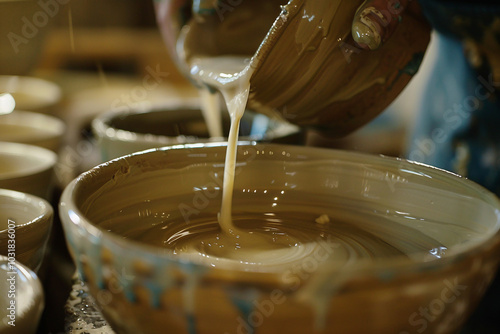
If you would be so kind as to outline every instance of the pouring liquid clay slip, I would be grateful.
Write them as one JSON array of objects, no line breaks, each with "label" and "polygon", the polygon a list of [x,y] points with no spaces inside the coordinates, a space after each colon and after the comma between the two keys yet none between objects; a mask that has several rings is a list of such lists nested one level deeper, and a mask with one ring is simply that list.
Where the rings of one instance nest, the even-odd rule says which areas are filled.
[{"label": "pouring liquid clay slip", "polygon": [[[400,93],[418,69],[430,38],[430,26],[422,15],[417,1],[342,0],[314,1],[303,0],[241,1],[229,3],[224,1],[174,1],[164,0],[155,2],[158,23],[166,44],[181,70],[189,77],[191,76],[189,63],[193,57],[239,56],[254,58],[250,80],[249,107],[253,110],[281,117],[302,127],[314,127],[331,136],[344,136],[370,121],[387,107]],[[380,41],[373,51],[366,44],[378,37]],[[369,31],[376,32],[375,36],[369,35]]]}]

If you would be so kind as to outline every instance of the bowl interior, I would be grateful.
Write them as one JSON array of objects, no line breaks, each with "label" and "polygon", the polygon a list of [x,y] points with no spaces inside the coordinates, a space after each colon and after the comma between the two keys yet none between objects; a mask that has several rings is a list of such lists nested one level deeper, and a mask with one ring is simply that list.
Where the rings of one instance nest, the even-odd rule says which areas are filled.
[{"label": "bowl interior", "polygon": [[4,189],[0,189],[0,233],[4,232],[8,229],[9,221],[13,222],[18,229],[37,222],[44,216],[51,215],[52,213],[52,209],[46,201],[38,197],[23,193]]},{"label": "bowl interior", "polygon": [[15,143],[0,142],[0,180],[4,180],[23,176],[35,174],[42,171],[50,169],[54,166],[57,160],[57,157],[55,153],[46,149],[31,145]]},{"label": "bowl interior", "polygon": [[[128,137],[124,132],[132,133],[136,136],[135,139],[140,140],[147,136],[152,137],[151,135],[158,137],[191,137],[195,140],[208,140],[209,136],[207,127],[200,108],[177,108],[175,109],[158,109],[145,112],[111,112],[102,116],[98,122],[101,123],[98,127],[105,127],[102,131],[106,135],[121,135],[111,132],[106,132],[107,128],[123,131],[121,137],[126,138],[132,137],[129,133]],[[260,139],[267,137],[273,137],[279,135],[287,135],[297,131],[296,127],[275,119],[271,119],[266,116],[247,111],[243,117],[240,126],[240,136],[249,138]],[[230,120],[227,112],[222,111],[223,128],[223,132],[226,137],[229,133]]]},{"label": "bowl interior", "polygon": [[0,189],[0,254],[9,256],[10,250],[9,246],[13,237],[16,241],[15,246],[15,259],[37,273],[41,267],[44,258],[53,220],[53,210],[51,205],[47,201],[35,196],[20,192],[4,189]]}]

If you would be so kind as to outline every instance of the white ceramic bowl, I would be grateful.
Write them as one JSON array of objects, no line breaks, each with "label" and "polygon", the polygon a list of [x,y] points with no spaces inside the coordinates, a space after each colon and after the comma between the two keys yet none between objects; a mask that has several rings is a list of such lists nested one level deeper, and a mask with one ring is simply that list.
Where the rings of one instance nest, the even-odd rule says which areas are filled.
[{"label": "white ceramic bowl", "polygon": [[60,87],[54,83],[40,78],[25,76],[14,76],[0,75],[0,92],[9,93],[13,96],[16,101],[16,109],[33,111],[52,114],[57,114],[57,107],[62,98],[62,91]]},{"label": "white ceramic bowl", "polygon": [[46,148],[56,152],[59,150],[66,127],[63,121],[57,118],[52,116],[34,112],[15,110],[14,112],[4,115],[0,115],[0,141],[14,142],[34,145]]},{"label": "white ceramic bowl", "polygon": [[[0,323],[0,333],[5,334],[32,334],[36,333],[40,318],[45,305],[43,288],[37,275],[32,271],[12,258],[0,255],[0,316],[2,320]],[[13,308],[15,313],[11,313]]]},{"label": "white ceramic bowl", "polygon": [[0,189],[0,254],[7,255],[9,248],[8,244],[14,242],[9,239],[15,239],[16,260],[25,265],[35,272],[39,271],[45,254],[53,220],[53,210],[51,205],[44,199],[28,194],[10,190]]},{"label": "white ceramic bowl", "polygon": [[0,188],[15,190],[31,194],[49,200],[54,182],[54,170],[57,160],[57,155],[53,152],[47,149],[32,145],[4,142],[0,142]]}]

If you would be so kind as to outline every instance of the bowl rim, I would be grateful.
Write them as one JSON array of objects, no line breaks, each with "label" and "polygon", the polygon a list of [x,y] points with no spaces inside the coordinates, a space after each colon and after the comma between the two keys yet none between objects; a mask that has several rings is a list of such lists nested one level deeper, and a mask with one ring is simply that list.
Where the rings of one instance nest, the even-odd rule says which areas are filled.
[{"label": "bowl rim", "polygon": [[45,114],[43,113],[16,109],[12,112],[4,115],[0,118],[0,126],[19,125],[27,127],[31,129],[40,129],[48,133],[42,138],[50,138],[64,135],[66,128],[66,124],[60,119],[49,114]]},{"label": "bowl rim", "polygon": [[[162,146],[183,144],[187,145],[197,143],[220,142],[222,138],[199,137],[186,135],[170,136],[152,134],[135,132],[114,127],[108,123],[116,117],[123,117],[150,113],[171,111],[178,109],[201,110],[200,102],[197,100],[186,100],[171,104],[158,105],[145,109],[140,108],[123,110],[119,109],[109,110],[99,115],[92,120],[91,125],[92,129],[100,140],[106,139],[127,142],[137,142],[164,145]],[[270,135],[267,133],[263,135],[257,135],[241,136],[241,141],[250,141],[269,140],[274,138],[278,138],[290,135],[300,131],[299,127],[290,123],[277,119],[280,123],[275,130],[273,128],[273,133],[277,132],[277,135]]]},{"label": "bowl rim", "polygon": [[[20,281],[28,284],[31,289],[31,295],[32,299],[28,302],[22,304],[22,310],[25,311],[25,309],[30,307],[35,308],[39,308],[37,313],[41,315],[42,311],[45,307],[45,294],[42,283],[39,276],[31,269],[25,265],[16,260],[13,263],[9,261],[8,257],[4,255],[0,255],[0,270],[5,272],[8,274],[13,271],[17,273],[16,278],[17,276],[16,282]],[[6,324],[2,321],[0,325],[0,332],[1,330],[11,326]],[[26,323],[35,321],[37,319],[24,319],[25,324]],[[40,302],[37,304],[32,303],[39,297]],[[11,265],[15,267],[15,269],[11,268]],[[18,301],[15,302],[18,304]]]},{"label": "bowl rim", "polygon": [[[0,205],[2,201],[2,198],[6,198],[10,201],[16,201],[22,203],[31,208],[36,209],[36,216],[27,222],[20,224],[16,224],[16,228],[22,228],[35,225],[41,222],[45,221],[45,217],[52,216],[54,215],[54,210],[51,204],[46,200],[38,196],[27,193],[9,189],[0,188]],[[0,230],[0,234],[4,233],[8,229]]]},{"label": "bowl rim", "polygon": [[[54,82],[37,77],[21,75],[0,75],[0,85],[5,92],[12,93],[22,92],[41,99],[35,109],[38,110],[53,106],[60,102],[63,95],[61,87]],[[25,89],[33,85],[41,85],[42,89]],[[5,89],[4,85],[8,85],[9,89]]]},{"label": "bowl rim", "polygon": [[[460,175],[440,168],[406,159],[376,154],[325,148],[274,144],[264,144],[251,141],[249,142],[238,142],[238,147],[273,147],[297,149],[303,149],[307,154],[310,150],[330,152],[329,160],[339,160],[343,157],[349,157],[364,161],[371,159],[376,162],[399,163],[414,166],[420,170],[438,174],[452,180],[460,180],[461,185],[478,193],[478,197],[496,209],[497,221],[496,228],[489,233],[487,237],[481,238],[458,245],[447,251],[447,255],[443,257],[424,260],[425,252],[416,253],[418,261],[415,256],[410,257],[397,256],[373,260],[356,260],[354,265],[350,265],[347,270],[352,273],[395,272],[419,272],[432,271],[445,265],[461,262],[487,250],[500,245],[500,199],[484,187]],[[225,147],[228,142],[213,142],[209,143],[184,144],[144,150],[113,159],[97,166],[81,174],[70,182],[63,191],[59,203],[59,212],[65,226],[64,220],[68,219],[72,225],[78,225],[91,235],[94,240],[105,238],[120,249],[133,250],[135,254],[144,254],[176,263],[183,263],[187,262],[205,268],[209,267],[208,262],[194,260],[173,254],[169,250],[130,239],[125,239],[114,233],[103,229],[91,223],[78,208],[72,197],[81,182],[100,168],[105,168],[129,159],[137,159],[145,155],[157,152],[166,152],[171,150],[196,149],[211,147]],[[210,268],[219,273],[239,272],[245,274],[275,274],[275,272],[267,270],[260,270],[256,265],[251,271],[245,270],[239,266],[233,267],[221,267]],[[336,267],[334,272],[345,271],[346,267]],[[228,275],[234,280],[233,275]]]},{"label": "bowl rim", "polygon": [[37,159],[39,163],[35,166],[31,166],[28,168],[24,168],[21,170],[11,171],[0,174],[0,181],[13,179],[37,174],[53,168],[56,164],[58,159],[56,153],[48,149],[34,145],[21,143],[0,141],[0,155],[12,155],[23,158],[29,157]]}]

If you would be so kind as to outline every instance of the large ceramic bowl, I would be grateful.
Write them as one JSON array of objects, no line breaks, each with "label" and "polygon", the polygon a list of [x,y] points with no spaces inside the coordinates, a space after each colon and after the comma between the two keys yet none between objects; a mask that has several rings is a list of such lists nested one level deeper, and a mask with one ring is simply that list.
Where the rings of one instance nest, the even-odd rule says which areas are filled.
[{"label": "large ceramic bowl", "polygon": [[0,189],[0,254],[4,255],[8,255],[10,249],[9,244],[15,244],[15,250],[16,260],[25,265],[37,273],[40,268],[44,257],[48,242],[53,220],[53,210],[51,206],[47,201],[35,196],[11,190]]},{"label": "large ceramic bowl", "polygon": [[45,199],[49,199],[54,183],[54,178],[55,168],[57,161],[57,155],[53,152],[47,149],[32,145],[18,143],[4,142],[0,142],[0,188],[4,188],[14,190],[31,194]]},{"label": "large ceramic bowl", "polygon": [[13,257],[9,257],[0,255],[0,289],[1,293],[0,300],[0,316],[2,320],[0,323],[0,333],[5,334],[35,334],[45,305],[43,287],[37,275],[32,271],[17,261]]},{"label": "large ceramic bowl", "polygon": [[[95,118],[92,123],[92,129],[97,138],[103,162],[128,154],[147,149],[180,144],[220,141],[222,138],[210,138],[204,117],[197,103],[185,103],[163,107],[158,107],[148,110],[115,110],[106,112]],[[240,130],[240,136],[241,140],[297,143],[301,138],[300,131],[298,127],[283,121],[246,111],[241,121]],[[230,122],[228,114],[225,110],[222,114],[224,136],[228,135]]]},{"label": "large ceramic bowl", "polygon": [[51,150],[57,153],[61,145],[63,136],[65,132],[65,125],[63,121],[57,118],[52,116],[34,112],[16,110],[12,113],[0,116],[0,141],[16,142],[40,146]]},{"label": "large ceramic bowl", "polygon": [[[302,127],[314,127],[334,137],[343,136],[366,124],[386,108],[401,92],[418,69],[430,38],[430,27],[420,12],[418,1],[340,0],[319,1],[315,0],[271,0],[235,1],[226,6],[216,1],[200,1],[180,0],[176,1],[155,1],[157,21],[165,42],[181,70],[189,77],[191,72],[187,63],[194,57],[219,56],[244,56],[252,59],[249,64],[254,71],[250,79],[249,107],[256,111],[280,115],[289,121]],[[358,19],[378,32],[383,42],[377,50],[365,50],[353,40],[353,25]]]},{"label": "large ceramic bowl", "polygon": [[68,245],[81,277],[85,280],[107,319],[117,333],[187,333],[191,334],[248,333],[409,333],[426,331],[430,333],[456,333],[482,296],[495,274],[500,258],[500,205],[496,197],[470,181],[445,171],[406,161],[383,157],[323,149],[265,144],[239,145],[232,218],[240,229],[251,223],[264,234],[288,228],[299,233],[312,232],[316,248],[296,261],[263,253],[261,266],[175,252],[170,245],[176,238],[217,229],[216,217],[220,207],[225,144],[212,143],[149,150],[114,160],[84,173],[71,183],[62,194],[60,213]]}]

